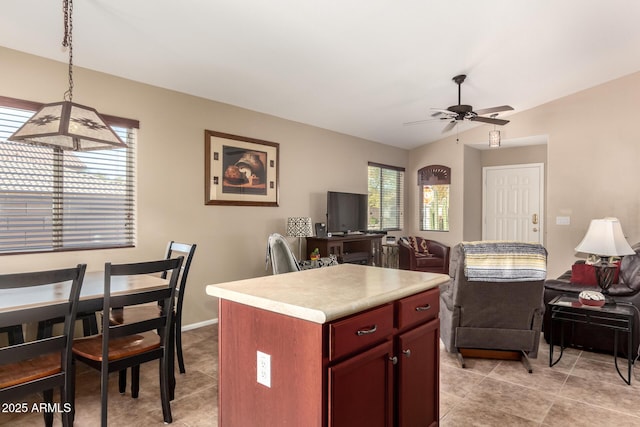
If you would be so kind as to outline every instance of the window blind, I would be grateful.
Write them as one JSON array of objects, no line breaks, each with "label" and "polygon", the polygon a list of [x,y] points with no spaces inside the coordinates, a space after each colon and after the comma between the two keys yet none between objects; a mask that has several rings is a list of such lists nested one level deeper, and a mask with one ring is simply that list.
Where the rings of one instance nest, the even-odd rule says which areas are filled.
[{"label": "window blind", "polygon": [[369,162],[368,167],[369,205],[369,221],[368,228],[371,230],[390,231],[403,229],[404,211],[404,168],[397,167],[373,163]]},{"label": "window blind", "polygon": [[136,122],[125,119],[112,118],[107,121],[128,146],[124,148],[83,152],[65,151],[56,148],[6,141],[8,137],[34,114],[35,110],[7,106],[6,97],[0,100],[0,254],[126,247],[134,245],[135,229],[134,213],[135,201],[135,160]]}]

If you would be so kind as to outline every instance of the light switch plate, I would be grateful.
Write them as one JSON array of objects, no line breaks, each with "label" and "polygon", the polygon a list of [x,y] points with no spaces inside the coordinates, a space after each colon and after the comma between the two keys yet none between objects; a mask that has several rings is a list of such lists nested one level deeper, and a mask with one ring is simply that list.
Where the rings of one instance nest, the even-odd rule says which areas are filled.
[{"label": "light switch plate", "polygon": [[556,225],[570,225],[570,216],[556,216]]}]

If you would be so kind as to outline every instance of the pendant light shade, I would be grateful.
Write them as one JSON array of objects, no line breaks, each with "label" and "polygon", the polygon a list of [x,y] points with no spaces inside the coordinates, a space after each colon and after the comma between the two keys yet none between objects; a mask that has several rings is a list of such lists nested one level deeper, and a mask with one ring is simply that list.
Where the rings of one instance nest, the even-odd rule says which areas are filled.
[{"label": "pendant light shade", "polygon": [[63,0],[64,30],[64,36],[62,46],[68,48],[69,56],[68,76],[69,80],[69,87],[65,94],[65,101],[43,105],[27,122],[7,139],[10,141],[47,146],[64,150],[83,151],[110,149],[127,146],[105,122],[98,112],[93,108],[73,103],[73,50],[72,37],[73,21],[72,17],[73,7],[73,0]]},{"label": "pendant light shade", "polygon": [[43,105],[27,122],[7,139],[13,141],[60,148],[64,150],[83,151],[110,149],[121,147],[126,147],[126,145],[111,128],[107,125],[95,109],[67,101]]},{"label": "pendant light shade", "polygon": [[489,147],[495,148],[500,147],[501,139],[500,135],[500,131],[496,130],[494,130],[489,132]]}]

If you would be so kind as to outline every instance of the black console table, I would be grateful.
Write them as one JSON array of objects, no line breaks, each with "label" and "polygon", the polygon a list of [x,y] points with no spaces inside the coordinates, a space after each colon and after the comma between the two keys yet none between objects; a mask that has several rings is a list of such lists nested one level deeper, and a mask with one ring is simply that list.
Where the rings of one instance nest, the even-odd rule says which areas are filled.
[{"label": "black console table", "polygon": [[335,255],[340,263],[350,263],[377,266],[381,266],[382,252],[381,247],[382,234],[349,234],[344,236],[320,237],[306,237],[307,258],[310,258],[310,254],[315,248],[319,249],[321,257],[326,257],[330,255]]},{"label": "black console table", "polygon": [[[584,323],[612,330],[614,334],[614,357],[616,370],[623,380],[630,386],[633,359],[632,346],[634,311],[633,307],[619,304],[606,304],[601,307],[582,305],[577,297],[567,296],[558,296],[547,304],[551,312],[551,319],[549,363],[550,367],[556,364],[562,358],[564,346],[564,323],[567,322],[573,325],[577,323]],[[626,379],[618,367],[618,332],[627,333],[628,340],[627,359],[628,368]],[[553,360],[554,339],[553,334],[553,326],[555,322],[563,322],[560,326],[560,354],[557,360]]]}]

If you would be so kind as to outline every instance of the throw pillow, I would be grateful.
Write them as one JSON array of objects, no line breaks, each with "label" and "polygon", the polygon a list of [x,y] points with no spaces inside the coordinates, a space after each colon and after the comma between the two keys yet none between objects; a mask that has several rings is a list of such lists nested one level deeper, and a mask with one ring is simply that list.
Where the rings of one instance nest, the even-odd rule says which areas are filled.
[{"label": "throw pillow", "polygon": [[419,252],[426,254],[429,254],[429,252],[427,243],[426,239],[420,239],[419,246]]},{"label": "throw pillow", "polygon": [[[572,266],[571,283],[584,285],[597,286],[597,279],[595,269],[593,265],[581,263],[577,263]],[[613,282],[614,284],[618,283],[619,278],[620,264],[619,262],[614,263],[616,266]]]},{"label": "throw pillow", "polygon": [[410,245],[414,252],[419,252],[419,246],[416,237],[412,236],[409,236],[408,239]]},{"label": "throw pillow", "polygon": [[408,238],[410,245],[414,251],[414,252],[428,255],[429,253],[428,247],[426,239],[424,239],[420,237],[409,236]]},{"label": "throw pillow", "polygon": [[578,284],[593,286],[597,286],[597,279],[595,273],[595,269],[592,265],[584,264],[574,264],[572,266],[571,283]]}]

